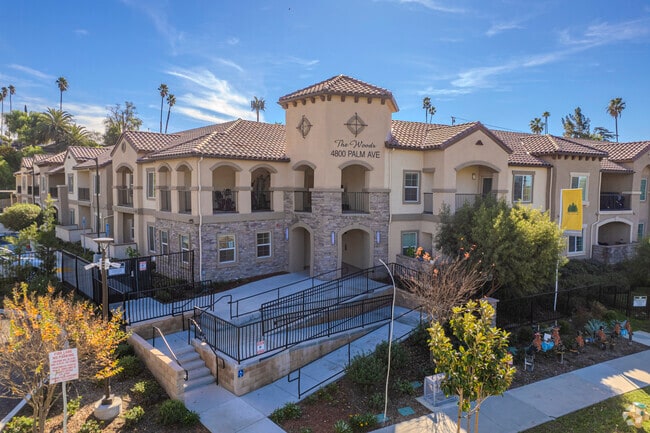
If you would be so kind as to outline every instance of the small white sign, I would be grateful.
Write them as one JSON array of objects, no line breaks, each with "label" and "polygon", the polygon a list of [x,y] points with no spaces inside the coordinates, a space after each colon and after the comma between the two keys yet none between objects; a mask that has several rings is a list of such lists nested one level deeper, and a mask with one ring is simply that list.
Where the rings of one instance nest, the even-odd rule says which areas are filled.
[{"label": "small white sign", "polygon": [[79,375],[78,359],[77,348],[73,348],[49,353],[50,373],[50,384],[58,383],[78,379]]},{"label": "small white sign", "polygon": [[633,306],[636,307],[646,307],[647,303],[647,296],[634,296],[633,302]]},{"label": "small white sign", "polygon": [[256,347],[257,354],[261,354],[265,352],[265,341],[263,340],[257,342]]}]

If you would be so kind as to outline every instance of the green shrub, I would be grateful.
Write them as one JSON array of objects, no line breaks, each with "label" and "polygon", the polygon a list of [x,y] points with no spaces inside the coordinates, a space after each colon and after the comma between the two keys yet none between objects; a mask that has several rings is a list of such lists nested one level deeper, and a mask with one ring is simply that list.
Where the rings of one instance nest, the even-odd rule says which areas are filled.
[{"label": "green shrub", "polygon": [[127,355],[118,359],[118,368],[121,368],[120,377],[125,379],[130,378],[136,377],[143,372],[144,366],[141,360],[137,356],[133,355]]},{"label": "green shrub", "polygon": [[366,391],[376,388],[382,384],[386,375],[386,362],[381,360],[372,354],[366,355],[358,355],[353,358],[346,369],[346,373],[351,381]]},{"label": "green shrub", "polygon": [[66,405],[68,417],[72,417],[77,412],[81,405],[82,396],[76,396],[78,397],[72,399],[67,402],[67,407]]},{"label": "green shrub", "polygon": [[33,430],[34,421],[32,417],[19,416],[13,418],[6,426],[3,432],[10,433],[31,433]]},{"label": "green shrub", "polygon": [[166,393],[156,380],[143,380],[135,383],[131,390],[134,401],[141,405],[152,405],[166,398]]},{"label": "green shrub", "polygon": [[368,404],[370,408],[378,411],[379,410],[383,410],[384,406],[384,394],[380,393],[373,393],[370,397],[368,401]]},{"label": "green shrub", "polygon": [[398,378],[393,385],[393,389],[397,392],[402,395],[406,395],[410,396],[415,395],[416,391],[410,381],[400,378]]},{"label": "green shrub", "polygon": [[299,429],[299,433],[312,433],[312,429],[308,427],[302,427]]},{"label": "green shrub", "polygon": [[[398,343],[393,343],[391,346],[391,365],[396,366],[403,365],[408,359],[408,352],[402,344]],[[388,358],[388,351],[389,345],[387,341],[384,341],[376,346],[375,350],[374,355],[386,365]]]},{"label": "green shrub", "polygon": [[335,422],[334,427],[334,432],[337,433],[353,433],[353,430],[351,426],[344,420],[339,420]]},{"label": "green shrub", "polygon": [[126,342],[121,342],[117,347],[115,351],[115,357],[118,358],[122,358],[125,356],[131,355],[135,355],[135,352],[133,346]]},{"label": "green shrub", "polygon": [[192,426],[198,424],[200,420],[199,415],[195,412],[187,409],[183,402],[176,400],[165,400],[158,409],[158,422],[163,425],[179,425]]},{"label": "green shrub", "polygon": [[533,340],[534,335],[533,334],[533,330],[528,326],[524,326],[520,328],[519,329],[517,333],[517,339],[518,343],[525,346],[530,345]]},{"label": "green shrub", "polygon": [[128,410],[123,413],[123,417],[125,421],[125,426],[130,428],[134,426],[140,422],[143,417],[144,417],[145,413],[144,409],[140,406],[136,406]]},{"label": "green shrub", "polygon": [[609,323],[618,320],[618,315],[616,311],[612,310],[607,310],[602,316],[602,320]]},{"label": "green shrub", "polygon": [[377,425],[377,420],[374,414],[370,413],[366,413],[364,414],[355,414],[350,416],[349,424],[353,431],[357,432],[371,429]]},{"label": "green shrub", "polygon": [[79,432],[80,433],[99,433],[102,431],[103,427],[103,422],[99,422],[93,419],[89,419],[80,427]]},{"label": "green shrub", "polygon": [[297,404],[289,402],[284,405],[284,406],[273,411],[269,417],[273,422],[279,425],[280,424],[287,420],[297,419],[302,416],[302,409]]},{"label": "green shrub", "polygon": [[559,320],[558,323],[559,329],[560,327],[559,333],[560,331],[561,336],[571,336],[575,335],[575,331],[573,326],[572,323],[566,320]]}]

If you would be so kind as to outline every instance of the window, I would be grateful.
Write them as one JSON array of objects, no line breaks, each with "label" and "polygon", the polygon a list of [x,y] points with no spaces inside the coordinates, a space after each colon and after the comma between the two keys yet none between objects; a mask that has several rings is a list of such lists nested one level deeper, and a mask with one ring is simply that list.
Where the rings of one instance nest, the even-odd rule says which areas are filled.
[{"label": "window", "polygon": [[403,198],[404,202],[413,203],[419,202],[419,191],[420,187],[419,183],[420,177],[420,172],[404,172],[404,196]]},{"label": "window", "polygon": [[648,179],[647,178],[643,178],[641,179],[640,196],[640,201],[646,201],[647,197],[647,184]]},{"label": "window", "polygon": [[417,246],[417,232],[402,232],[401,237],[402,250],[402,254],[406,255],[409,249],[411,248],[415,249]]},{"label": "window", "polygon": [[147,229],[147,240],[148,250],[151,252],[155,252],[155,227],[148,224]]},{"label": "window", "polygon": [[150,199],[154,199],[156,195],[155,192],[155,173],[154,169],[147,169],[146,176],[147,181],[146,179],[147,184],[146,186],[147,194],[147,198]]},{"label": "window", "polygon": [[72,225],[76,224],[75,211],[75,209],[69,209],[69,224]]},{"label": "window", "polygon": [[74,193],[74,174],[68,174],[67,178],[68,180],[67,185],[68,183],[68,193],[70,194]]},{"label": "window", "polygon": [[101,177],[95,174],[93,176],[93,183],[94,189],[93,194],[97,195],[100,194],[100,187]]},{"label": "window", "polygon": [[637,236],[637,240],[640,241],[644,238],[645,232],[645,224],[643,223],[639,223],[638,225]]},{"label": "window", "polygon": [[568,253],[571,254],[583,253],[584,251],[583,239],[584,229],[580,236],[569,236],[568,241]]},{"label": "window", "polygon": [[41,178],[41,191],[43,194],[46,190],[46,179],[43,175]]},{"label": "window", "polygon": [[265,258],[271,256],[271,232],[262,232],[257,234],[257,258]]},{"label": "window", "polygon": [[180,235],[180,243],[181,259],[183,263],[189,263],[190,259],[190,239],[188,235]]},{"label": "window", "polygon": [[160,236],[161,254],[168,254],[169,252],[169,236],[167,231],[160,231]]},{"label": "window", "polygon": [[236,257],[235,252],[236,243],[235,242],[235,235],[223,235],[218,237],[218,242],[219,258],[218,256],[219,263],[227,263],[234,262]]},{"label": "window", "polygon": [[519,202],[526,203],[532,203],[532,192],[533,174],[515,174],[514,176],[513,199],[513,203]]},{"label": "window", "polygon": [[582,188],[582,198],[583,202],[587,201],[587,196],[588,176],[583,174],[571,174],[571,189]]},{"label": "window", "polygon": [[130,241],[134,241],[135,239],[135,225],[134,221],[130,221],[129,224],[130,237]]}]

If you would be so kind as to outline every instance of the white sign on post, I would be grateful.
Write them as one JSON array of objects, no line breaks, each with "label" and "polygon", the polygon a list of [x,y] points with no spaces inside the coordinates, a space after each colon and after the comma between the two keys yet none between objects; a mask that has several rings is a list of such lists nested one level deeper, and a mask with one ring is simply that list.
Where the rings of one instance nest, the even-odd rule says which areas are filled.
[{"label": "white sign on post", "polygon": [[50,384],[58,383],[78,379],[79,375],[78,359],[77,348],[73,348],[49,353],[50,373]]},{"label": "white sign on post", "polygon": [[646,307],[647,303],[647,296],[634,296],[633,302],[633,306],[636,307]]}]

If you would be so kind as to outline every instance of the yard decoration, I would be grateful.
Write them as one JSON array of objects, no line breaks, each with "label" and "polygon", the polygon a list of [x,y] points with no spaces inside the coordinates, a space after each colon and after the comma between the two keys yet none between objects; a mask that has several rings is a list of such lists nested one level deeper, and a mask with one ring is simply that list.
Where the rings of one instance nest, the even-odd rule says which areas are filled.
[{"label": "yard decoration", "polygon": [[636,427],[641,429],[643,422],[650,420],[650,415],[648,412],[646,405],[642,403],[634,402],[622,413],[623,419],[626,420],[627,425]]}]

